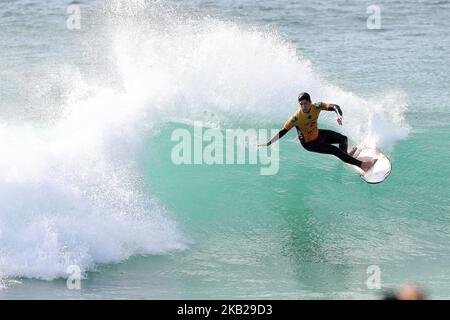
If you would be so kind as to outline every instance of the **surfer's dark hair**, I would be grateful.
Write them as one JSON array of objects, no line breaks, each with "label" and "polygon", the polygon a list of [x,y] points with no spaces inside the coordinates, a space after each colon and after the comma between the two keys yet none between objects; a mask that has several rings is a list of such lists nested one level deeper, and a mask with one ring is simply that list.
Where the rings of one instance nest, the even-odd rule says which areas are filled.
[{"label": "surfer's dark hair", "polygon": [[310,102],[311,102],[311,99],[309,94],[305,92],[301,92],[298,96],[298,101],[300,102],[302,100],[306,100]]}]

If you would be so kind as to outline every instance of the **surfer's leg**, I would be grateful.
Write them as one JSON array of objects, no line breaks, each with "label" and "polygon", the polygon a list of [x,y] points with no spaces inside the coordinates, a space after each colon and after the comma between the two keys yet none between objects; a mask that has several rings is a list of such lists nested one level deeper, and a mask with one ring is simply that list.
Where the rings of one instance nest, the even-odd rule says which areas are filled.
[{"label": "surfer's leg", "polygon": [[350,156],[354,157],[355,154],[357,150],[357,147],[352,147],[352,149],[348,152],[347,152]]},{"label": "surfer's leg", "polygon": [[361,166],[360,166],[363,171],[367,171],[379,160],[377,159],[369,159],[371,160],[364,161]]},{"label": "surfer's leg", "polygon": [[345,136],[341,134],[334,131],[330,130],[319,129],[319,136],[320,140],[326,143],[331,144],[339,144],[339,148],[346,153],[347,153],[348,143],[348,138]]},{"label": "surfer's leg", "polygon": [[328,143],[326,143],[318,139],[310,142],[304,143],[301,145],[307,150],[313,152],[321,153],[326,154],[332,154],[340,159],[345,162],[356,166],[361,167],[362,163],[361,161],[354,158],[349,155],[341,149]]}]

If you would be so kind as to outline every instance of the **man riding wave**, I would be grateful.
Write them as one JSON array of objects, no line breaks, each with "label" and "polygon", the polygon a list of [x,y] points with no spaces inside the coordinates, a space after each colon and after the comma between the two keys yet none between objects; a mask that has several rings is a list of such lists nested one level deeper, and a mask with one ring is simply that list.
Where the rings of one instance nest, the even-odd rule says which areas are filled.
[{"label": "man riding wave", "polygon": [[[323,102],[318,102],[312,103],[309,93],[303,92],[298,95],[298,102],[300,107],[292,117],[286,121],[282,130],[269,141],[257,146],[268,146],[283,137],[288,131],[294,127],[296,128],[299,140],[303,147],[308,151],[333,155],[345,162],[359,167],[364,171],[368,170],[378,161],[373,159],[365,161],[361,161],[353,157],[356,150],[355,147],[348,153],[348,140],[346,136],[331,130],[318,129],[317,122],[319,115],[321,111],[332,111],[336,112],[338,125],[342,125],[343,119],[343,114],[341,108],[335,104],[330,104]],[[337,143],[339,147],[332,145]]]}]

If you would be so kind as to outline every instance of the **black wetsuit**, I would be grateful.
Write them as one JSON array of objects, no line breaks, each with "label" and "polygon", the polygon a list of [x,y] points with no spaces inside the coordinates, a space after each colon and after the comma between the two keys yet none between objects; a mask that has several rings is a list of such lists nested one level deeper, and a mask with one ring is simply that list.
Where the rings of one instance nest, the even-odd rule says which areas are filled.
[{"label": "black wetsuit", "polygon": [[[284,127],[275,138],[269,141],[268,145],[284,136],[291,128],[295,126],[298,136],[300,142],[305,149],[309,151],[314,152],[333,155],[345,162],[356,166],[361,167],[362,163],[361,161],[354,158],[347,153],[348,141],[347,137],[334,131],[330,130],[316,129],[318,131],[317,138],[305,142],[306,138],[299,127],[300,116],[304,115],[307,116],[306,122],[300,122],[300,125],[306,126],[306,130],[310,129],[309,134],[314,136],[314,126],[317,126],[317,120],[320,110],[335,111],[339,116],[343,115],[341,108],[335,104],[324,105],[321,101],[313,105],[317,109],[313,109],[313,114],[310,114],[311,109],[306,113],[299,113],[299,111],[285,123]],[[339,148],[333,145],[334,144],[339,144]]]},{"label": "black wetsuit", "polygon": [[[343,161],[350,164],[360,167],[362,163],[360,160],[358,160],[347,154],[347,149],[348,145],[347,141],[347,137],[334,131],[328,130],[319,129],[319,133],[318,138],[312,141],[304,142],[300,139],[302,146],[308,151],[326,154],[331,154],[337,157]],[[339,148],[333,145],[334,144],[339,144]]]}]

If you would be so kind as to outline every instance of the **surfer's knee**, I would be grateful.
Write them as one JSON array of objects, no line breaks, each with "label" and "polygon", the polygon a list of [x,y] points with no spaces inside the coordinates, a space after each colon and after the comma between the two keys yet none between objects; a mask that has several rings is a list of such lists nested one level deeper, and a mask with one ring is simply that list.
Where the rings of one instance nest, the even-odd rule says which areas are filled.
[{"label": "surfer's knee", "polygon": [[348,140],[347,136],[343,135],[342,134],[342,139],[340,145],[340,149],[344,151],[346,153],[347,153],[348,145]]}]

